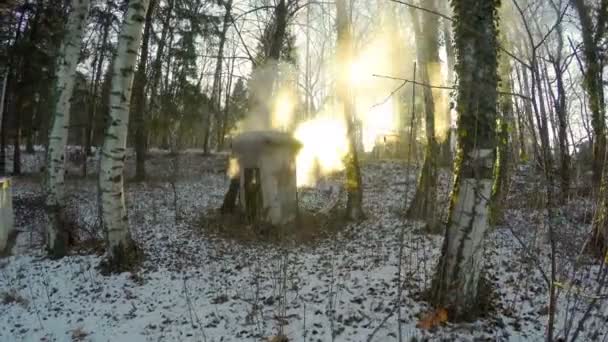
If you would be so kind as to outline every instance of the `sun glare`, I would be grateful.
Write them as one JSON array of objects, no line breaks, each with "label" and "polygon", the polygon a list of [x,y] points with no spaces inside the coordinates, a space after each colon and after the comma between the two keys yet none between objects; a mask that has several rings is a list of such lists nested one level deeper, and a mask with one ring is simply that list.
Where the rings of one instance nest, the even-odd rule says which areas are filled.
[{"label": "sun glare", "polygon": [[271,124],[273,128],[284,131],[288,130],[293,121],[294,116],[295,102],[292,95],[287,91],[283,90],[277,95],[272,114]]},{"label": "sun glare", "polygon": [[365,152],[371,152],[376,144],[377,141],[381,138],[394,132],[396,128],[396,123],[393,103],[390,101],[385,101],[373,106],[363,115],[362,122],[362,141]]},{"label": "sun glare", "polygon": [[294,133],[294,137],[301,142],[303,146],[299,152],[296,159],[297,171],[297,186],[313,186],[317,181],[319,176],[345,169],[344,168],[343,160],[348,151],[348,145],[345,124],[343,118],[337,115],[326,114],[324,113],[311,120],[301,123],[296,129]]}]

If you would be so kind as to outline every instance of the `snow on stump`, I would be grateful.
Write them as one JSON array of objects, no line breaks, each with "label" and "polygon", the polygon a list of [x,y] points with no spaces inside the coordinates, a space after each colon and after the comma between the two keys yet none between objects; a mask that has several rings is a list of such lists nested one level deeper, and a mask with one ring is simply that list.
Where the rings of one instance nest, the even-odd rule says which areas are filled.
[{"label": "snow on stump", "polygon": [[14,232],[14,222],[10,178],[2,177],[0,179],[0,254],[5,253],[9,244],[9,240]]},{"label": "snow on stump", "polygon": [[295,220],[297,211],[297,190],[295,161],[297,152],[301,148],[301,144],[289,134],[275,131],[253,131],[244,133],[234,138],[232,145],[232,151],[238,163],[239,195],[240,208],[245,214],[250,222],[262,222],[277,225],[282,225]]}]

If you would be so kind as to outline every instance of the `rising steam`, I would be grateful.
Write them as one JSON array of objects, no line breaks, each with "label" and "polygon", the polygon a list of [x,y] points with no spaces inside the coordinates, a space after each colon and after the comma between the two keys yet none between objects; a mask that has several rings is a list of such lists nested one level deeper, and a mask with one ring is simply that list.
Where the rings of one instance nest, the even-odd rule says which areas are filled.
[{"label": "rising steam", "polygon": [[[238,124],[236,134],[248,131],[273,129],[292,133],[303,145],[297,157],[297,186],[314,185],[318,177],[344,169],[343,160],[348,151],[347,130],[341,104],[335,103],[335,97],[329,97],[323,100],[326,104],[312,117],[302,122],[298,120],[298,108],[302,107],[297,84],[297,72],[294,67],[288,64],[271,62],[262,67],[256,67],[249,82],[250,99],[248,116]],[[356,121],[357,135],[360,135],[362,148],[366,152],[371,152],[377,145],[401,136],[404,131],[403,109],[399,104],[402,93],[398,91],[402,81],[379,77],[373,75],[392,75],[405,76],[412,72],[413,54],[411,43],[385,15],[382,25],[378,26],[368,38],[362,48],[356,48],[352,60],[348,61],[334,59],[325,76],[329,79],[336,80],[340,70],[349,70],[350,89]],[[441,140],[445,138],[449,123],[447,103],[448,95],[445,90],[434,90],[436,127],[437,137]],[[444,84],[444,71],[440,64],[429,68],[429,81],[433,84]],[[231,173],[238,169],[238,165],[231,165]],[[348,63],[350,67],[344,69],[344,63]],[[330,93],[335,94],[335,89],[330,89]]]}]

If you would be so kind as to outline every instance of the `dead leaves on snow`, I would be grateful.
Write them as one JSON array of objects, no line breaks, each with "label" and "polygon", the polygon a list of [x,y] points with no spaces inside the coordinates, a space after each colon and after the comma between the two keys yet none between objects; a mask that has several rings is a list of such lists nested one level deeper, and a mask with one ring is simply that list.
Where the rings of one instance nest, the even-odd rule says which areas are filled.
[{"label": "dead leaves on snow", "polygon": [[417,328],[425,330],[430,330],[448,321],[448,311],[444,308],[439,308],[425,314],[418,322],[416,326]]}]

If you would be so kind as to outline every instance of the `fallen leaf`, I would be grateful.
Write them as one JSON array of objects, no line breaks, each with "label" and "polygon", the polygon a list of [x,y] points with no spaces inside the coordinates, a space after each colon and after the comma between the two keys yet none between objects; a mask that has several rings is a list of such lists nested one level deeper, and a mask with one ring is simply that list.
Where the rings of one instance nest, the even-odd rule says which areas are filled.
[{"label": "fallen leaf", "polygon": [[446,308],[440,308],[430,312],[423,316],[423,318],[418,322],[416,326],[421,329],[429,330],[441,324],[446,322],[448,319],[448,314]]}]

